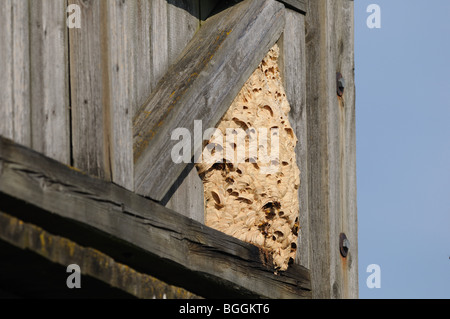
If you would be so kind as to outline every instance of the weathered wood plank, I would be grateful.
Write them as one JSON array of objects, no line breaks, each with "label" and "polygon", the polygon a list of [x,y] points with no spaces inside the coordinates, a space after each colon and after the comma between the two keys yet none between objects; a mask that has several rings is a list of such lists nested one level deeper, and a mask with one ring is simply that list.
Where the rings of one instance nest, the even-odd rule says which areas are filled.
[{"label": "weathered wood plank", "polygon": [[[56,235],[66,237],[84,246],[88,245],[141,272],[152,274],[168,283],[180,286],[202,296],[213,297],[223,296],[236,297],[306,298],[310,296],[309,273],[305,268],[295,265],[279,275],[274,275],[271,261],[266,260],[264,252],[256,247],[212,229],[113,184],[80,173],[42,155],[0,137],[0,209],[29,223],[33,223]],[[16,202],[29,203],[26,209]]]},{"label": "weathered wood plank", "polygon": [[[199,0],[168,0],[168,18],[167,22],[168,34],[168,62],[169,66],[174,64],[179,58],[183,50],[192,38],[199,27],[200,5]],[[204,206],[203,185],[196,170],[193,166],[186,178],[175,183],[174,191],[166,196],[170,198],[165,206],[186,216],[203,223],[204,221]]]},{"label": "weathered wood plank", "polygon": [[133,117],[138,109],[146,100],[150,94],[152,89],[156,84],[152,78],[152,65],[151,40],[152,2],[148,0],[137,0],[135,6],[134,19],[132,19],[132,29],[134,29],[133,57],[134,61],[133,73],[134,79],[134,103],[132,113]]},{"label": "weathered wood plank", "polygon": [[[353,2],[346,0],[330,1],[309,1],[307,20],[306,48],[307,56],[307,81],[308,159],[310,230],[311,236],[311,253],[310,257],[313,297],[318,298],[356,298],[358,294],[356,187],[355,160],[355,122],[353,32]],[[346,258],[342,257],[339,252],[339,235],[343,231],[350,241],[350,249]],[[343,97],[338,97],[336,90],[336,71],[342,72],[346,82],[346,87]]]},{"label": "weathered wood plank", "polygon": [[168,44],[168,19],[167,0],[151,0],[151,20],[150,39],[152,80],[151,81],[151,90],[154,90],[158,82],[168,70],[169,63]]},{"label": "weathered wood plank", "polygon": [[[194,120],[202,119],[204,128],[214,127],[223,115],[242,86],[280,35],[284,26],[284,6],[272,0],[259,1],[247,0],[210,18],[195,36],[184,51],[183,56],[169,71],[143,107],[138,112],[135,118],[134,127],[135,190],[139,193],[160,201],[164,197],[185,167],[187,163],[175,165],[171,158],[171,149],[175,143],[171,138],[171,133],[175,128],[182,127],[193,133]],[[192,155],[201,148],[192,146]]]},{"label": "weathered wood plank", "polygon": [[[146,299],[155,298],[160,299],[164,298],[173,299],[189,299],[196,298],[196,296],[181,288],[168,285],[161,281],[151,276],[137,272],[126,265],[117,262],[107,255],[97,250],[88,247],[84,247],[66,238],[54,235],[41,228],[29,223],[25,223],[21,220],[0,211],[0,239],[22,250],[28,250],[45,258],[50,261],[61,265],[65,267],[72,264],[76,264],[80,266],[81,274],[95,278],[102,281],[115,288],[137,297]],[[35,292],[44,291],[48,287],[41,287]],[[0,268],[2,266],[0,257]],[[29,268],[35,265],[28,265]]]},{"label": "weathered wood plank", "polygon": [[[0,91],[0,117],[3,119],[0,122],[0,135],[14,140],[13,125],[14,121],[13,116],[14,105],[12,92],[13,82],[13,70],[12,63],[6,63],[2,62],[0,65],[1,68],[0,73],[0,84],[2,88]],[[0,13],[1,28],[0,29],[0,40],[3,45],[0,46],[0,61],[12,61],[13,52],[12,51],[13,46],[12,42],[13,36],[12,32],[13,28],[12,9],[12,0],[10,1],[3,1],[0,5],[1,6]]]},{"label": "weathered wood plank", "polygon": [[67,65],[68,61],[66,15],[66,0],[57,0],[53,1],[30,1],[30,54],[31,72],[30,76],[31,82],[31,104],[32,148],[48,156],[66,164],[70,164],[70,127],[69,122]]},{"label": "weathered wood plank", "polygon": [[330,205],[337,214],[333,214],[331,221],[334,227],[330,227],[330,236],[334,241],[334,247],[339,247],[339,233],[345,233],[350,243],[349,255],[343,259],[337,249],[331,251],[333,260],[331,272],[332,288],[332,298],[358,298],[358,247],[356,193],[356,135],[355,111],[354,50],[354,1],[342,0],[329,3],[327,8],[328,22],[328,28],[331,32],[327,33],[329,46],[328,65],[329,69],[327,75],[329,83],[336,83],[336,71],[340,72],[346,81],[344,95],[338,99],[335,87],[328,85],[329,95],[328,112],[330,120],[328,126],[329,152],[330,156],[329,165],[329,182],[333,190],[339,189],[339,192],[330,192]]},{"label": "weathered wood plank", "polygon": [[29,12],[28,1],[24,0],[14,1],[13,0],[3,1],[0,5],[0,40],[2,44],[0,48],[0,59],[1,63],[0,76],[0,118],[0,135],[11,138],[17,142],[27,146],[31,145],[30,97],[29,52]]},{"label": "weathered wood plank", "polygon": [[278,0],[280,1],[286,5],[286,6],[299,12],[304,14],[307,12],[308,2],[311,0]]},{"label": "weathered wood plank", "polygon": [[133,92],[134,80],[133,74],[134,70],[133,31],[130,27],[130,23],[132,20],[134,1],[110,0],[106,7],[108,16],[106,20],[108,26],[105,30],[109,33],[103,37],[106,37],[108,52],[107,63],[107,72],[109,77],[108,81],[110,97],[108,97],[110,114],[111,128],[111,143],[110,155],[112,179],[113,182],[129,190],[134,190],[133,167],[132,134],[132,120],[133,104],[135,104]]},{"label": "weathered wood plank", "polygon": [[111,180],[110,147],[110,113],[109,109],[110,101],[108,66],[108,45],[105,37],[107,24],[107,4],[105,0],[97,1],[91,1],[69,0],[69,4],[76,4],[80,6],[82,19],[82,29],[69,29],[70,71],[72,126],[73,165],[89,174],[107,180]]},{"label": "weathered wood plank", "polygon": [[296,149],[296,156],[297,164],[300,170],[300,185],[298,197],[300,208],[300,217],[299,215],[300,228],[297,249],[296,263],[310,269],[309,253],[310,247],[310,243],[308,199],[308,144],[306,108],[306,63],[305,40],[305,19],[303,15],[290,9],[286,9],[286,23],[282,38],[280,40],[280,59],[281,63],[280,67],[285,88],[288,100],[291,107],[290,118],[290,122],[293,128],[298,141]]},{"label": "weathered wood plank", "polygon": [[204,188],[203,184],[198,174],[197,169],[193,167],[185,178],[176,181],[173,186],[173,191],[171,190],[166,198],[162,200],[161,204],[163,204],[168,208],[180,213],[201,223],[204,223],[205,217]]},{"label": "weathered wood plank", "polygon": [[168,44],[168,65],[174,64],[179,57],[183,50],[190,41],[195,33],[200,28],[199,15],[200,15],[199,8],[199,0],[167,0],[167,24],[168,32],[167,30]]}]

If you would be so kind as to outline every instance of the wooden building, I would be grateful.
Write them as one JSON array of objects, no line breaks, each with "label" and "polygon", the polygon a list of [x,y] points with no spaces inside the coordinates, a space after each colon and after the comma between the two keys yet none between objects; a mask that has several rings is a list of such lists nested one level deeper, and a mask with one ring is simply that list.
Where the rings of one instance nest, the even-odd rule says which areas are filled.
[{"label": "wooden building", "polygon": [[[0,297],[81,297],[206,298],[229,297],[285,298],[358,298],[358,252],[357,235],[353,0],[247,0],[241,1],[185,0],[2,0],[0,7]],[[205,225],[204,187],[194,165],[187,163],[174,164],[170,156],[170,132],[179,126],[193,131],[194,120],[202,120],[206,128],[216,126],[248,79],[275,43],[279,48],[279,70],[290,108],[289,119],[298,141],[295,150],[297,164],[301,173],[298,193],[300,229],[295,260],[286,271],[275,271],[265,249],[230,236]],[[67,289],[67,265],[80,265],[82,289]],[[69,27],[68,20],[79,18],[79,27]]]}]

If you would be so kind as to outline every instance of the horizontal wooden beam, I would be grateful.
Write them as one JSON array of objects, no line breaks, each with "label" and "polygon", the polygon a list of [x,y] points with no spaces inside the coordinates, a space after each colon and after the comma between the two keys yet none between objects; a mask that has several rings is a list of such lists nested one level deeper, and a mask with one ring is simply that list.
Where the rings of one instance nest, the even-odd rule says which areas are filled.
[{"label": "horizontal wooden beam", "polygon": [[[289,8],[297,11],[303,14],[307,13],[308,3],[309,0],[278,0],[283,3]],[[317,0],[312,0],[315,1]]]},{"label": "horizontal wooden beam", "polygon": [[[203,128],[215,127],[225,113],[244,84],[273,45],[279,38],[284,28],[284,5],[274,0],[246,0],[209,18],[187,46],[179,59],[161,80],[145,104],[140,108],[135,117],[133,126],[134,134],[135,187],[137,193],[159,201],[164,197],[188,164],[174,164],[172,157],[172,148],[179,142],[171,140],[172,132],[178,128],[185,128],[194,135],[194,120],[202,120]],[[191,155],[201,150],[202,145],[191,143]]]},{"label": "horizontal wooden beam", "polygon": [[118,186],[84,174],[6,139],[0,137],[0,210],[40,227],[57,236],[63,236],[81,245],[94,248],[108,255],[118,262],[125,264],[140,272],[152,275],[170,284],[182,287],[198,295],[212,298],[219,297],[309,298],[311,294],[309,270],[294,264],[285,272],[274,274],[272,261],[268,259],[264,250],[217,231]]},{"label": "horizontal wooden beam", "polygon": [[[133,269],[116,261],[103,253],[95,249],[81,246],[67,238],[56,236],[33,224],[25,223],[21,220],[0,211],[0,249],[2,253],[0,257],[0,281],[2,289],[6,289],[21,297],[41,298],[45,297],[52,298],[125,298],[136,297],[144,299],[164,299],[193,299],[198,297],[181,288],[168,285],[161,281],[151,276],[137,272]],[[77,264],[80,268],[82,276],[82,289],[66,289],[64,284],[68,275],[65,268],[72,264]]]}]

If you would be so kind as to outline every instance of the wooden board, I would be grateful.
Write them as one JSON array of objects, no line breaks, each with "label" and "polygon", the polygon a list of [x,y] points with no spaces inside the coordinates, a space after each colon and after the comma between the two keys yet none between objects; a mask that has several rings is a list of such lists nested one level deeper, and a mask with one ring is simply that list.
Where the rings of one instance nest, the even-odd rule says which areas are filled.
[{"label": "wooden board", "polygon": [[23,145],[30,146],[47,155],[64,163],[70,163],[70,139],[67,70],[66,1],[62,0],[43,2],[21,0],[13,1],[8,0],[1,3],[2,27],[0,33],[1,41],[6,44],[0,50],[0,59],[5,62],[1,65],[5,68],[0,74],[0,84],[2,88],[0,98],[1,107],[0,111],[2,120],[0,124],[0,135],[8,137]]},{"label": "wooden board", "polygon": [[300,210],[299,222],[300,228],[297,248],[296,263],[309,268],[310,242],[309,221],[308,198],[308,149],[306,98],[306,63],[305,40],[305,18],[302,14],[286,8],[286,25],[280,43],[280,68],[288,100],[291,106],[290,121],[298,141],[296,148],[296,154],[297,164],[300,170],[300,186],[298,195]]},{"label": "wooden board", "polygon": [[133,74],[137,68],[135,64],[135,47],[136,39],[134,35],[138,9],[135,1],[96,1],[80,4],[78,0],[70,2],[80,5],[83,24],[82,29],[73,29],[69,31],[70,43],[71,90],[73,141],[73,150],[74,166],[90,174],[113,182],[130,190],[134,189],[132,147],[132,117],[137,105],[135,83],[141,79]]},{"label": "wooden board", "polygon": [[[309,208],[311,248],[310,265],[312,280],[313,298],[358,298],[358,265],[356,191],[355,113],[354,64],[354,53],[353,1],[343,0],[331,1],[319,0],[309,2],[306,18],[306,37],[307,73],[306,89],[307,93],[308,145]],[[346,258],[341,257],[339,250],[339,236],[341,232],[345,233],[350,242],[350,249]],[[337,96],[336,79],[336,72],[341,72],[346,82],[346,87],[342,98]]]},{"label": "wooden board", "polygon": [[[65,267],[72,264],[78,265],[81,271],[82,291],[90,288],[85,285],[86,275],[98,279],[110,286],[110,290],[117,289],[134,296],[145,299],[192,299],[197,297],[181,288],[168,285],[161,281],[151,276],[137,272],[126,265],[117,262],[107,255],[95,249],[82,246],[64,237],[56,236],[37,226],[27,223],[10,215],[0,212],[0,242],[3,241],[20,249],[23,256],[27,250],[45,258],[50,262],[56,263]],[[39,292],[48,292],[48,285],[34,288],[35,298],[40,298]],[[15,267],[26,272],[33,271],[34,264],[29,264],[24,267],[20,264]],[[24,273],[13,270],[8,275],[13,277],[18,276],[23,277]],[[21,287],[25,290],[33,287],[31,282]],[[64,288],[65,278],[61,281],[54,284]],[[76,291],[71,295],[66,288],[67,297],[76,296]],[[53,281],[61,276],[54,275],[49,281]],[[4,266],[0,257],[0,269]],[[21,281],[16,278],[16,285]],[[99,298],[105,298],[105,295],[100,295]],[[45,268],[40,270],[45,273]]]},{"label": "wooden board", "polygon": [[168,57],[168,65],[174,64],[178,59],[183,50],[190,41],[195,33],[200,28],[200,22],[199,18],[200,14],[199,0],[167,0],[167,27],[168,49],[167,53]]},{"label": "wooden board", "polygon": [[85,246],[92,247],[137,270],[154,276],[170,284],[180,286],[201,296],[214,297],[234,297],[306,298],[310,296],[309,271],[300,266],[294,264],[289,270],[278,275],[273,274],[272,263],[261,249],[214,230],[111,183],[87,176],[42,155],[0,137],[0,210],[21,219],[25,222],[35,224],[58,236],[63,236]]},{"label": "wooden board", "polygon": [[[200,27],[200,0],[169,0],[167,3],[168,14],[167,18],[168,56],[168,67],[174,64],[180,57],[183,50]],[[199,177],[195,168],[192,166],[189,173],[184,180],[179,179],[174,185],[173,191],[168,193],[165,206],[184,215],[202,223],[204,222],[204,206],[203,185]]]},{"label": "wooden board", "polygon": [[130,24],[134,10],[135,1],[109,0],[101,14],[106,14],[104,34],[102,38],[108,51],[103,56],[108,77],[107,81],[109,97],[105,97],[105,103],[110,103],[109,107],[104,105],[109,112],[110,130],[110,156],[112,179],[113,182],[129,190],[134,190],[133,167],[132,134],[132,119],[135,102],[133,93],[134,79],[133,74],[134,70],[133,65],[134,43]]},{"label": "wooden board", "polygon": [[110,139],[111,129],[110,116],[108,60],[108,46],[105,36],[107,25],[108,5],[105,0],[97,1],[91,1],[69,0],[69,4],[77,4],[81,9],[82,25],[81,29],[69,29],[70,67],[71,108],[72,120],[72,141],[73,165],[91,175],[107,180],[112,180],[110,157],[111,150]]},{"label": "wooden board", "polygon": [[68,89],[68,49],[66,18],[66,0],[57,0],[53,1],[30,1],[30,60],[31,68],[30,72],[31,88],[31,122],[32,144],[33,149],[66,164],[70,164],[70,135]]},{"label": "wooden board", "polygon": [[[159,201],[164,197],[184,169],[186,164],[174,165],[171,156],[171,149],[175,143],[169,139],[174,128],[186,128],[193,133],[194,120],[202,119],[204,128],[214,127],[228,108],[237,93],[264,56],[279,37],[284,26],[284,6],[274,1],[265,1],[247,0],[210,18],[195,36],[183,52],[183,57],[170,69],[146,103],[138,112],[135,118],[134,127],[135,191]],[[192,155],[196,151],[192,146]]]}]

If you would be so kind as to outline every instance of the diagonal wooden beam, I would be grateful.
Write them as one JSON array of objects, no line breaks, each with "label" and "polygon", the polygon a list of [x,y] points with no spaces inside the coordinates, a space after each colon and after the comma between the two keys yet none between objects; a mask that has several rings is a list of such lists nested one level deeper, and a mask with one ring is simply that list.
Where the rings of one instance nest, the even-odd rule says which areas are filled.
[{"label": "diagonal wooden beam", "polygon": [[308,269],[293,264],[286,272],[275,275],[272,261],[267,259],[265,252],[259,248],[217,231],[109,182],[88,176],[0,136],[0,210],[25,222],[37,225],[54,235],[64,237],[84,247],[91,247],[140,272],[154,276],[170,284],[182,287],[196,294],[206,297],[233,297],[307,298],[311,295]]},{"label": "diagonal wooden beam", "polygon": [[[133,125],[134,133],[135,191],[158,201],[163,198],[186,167],[186,163],[174,164],[171,157],[171,150],[178,141],[171,141],[171,133],[177,128],[187,128],[192,135],[194,131],[194,120],[202,120],[203,129],[216,126],[246,81],[281,34],[284,28],[284,4],[273,0],[246,0],[208,19],[185,49],[179,59],[163,78],[147,101],[136,114]],[[202,147],[191,143],[192,155]]]}]

